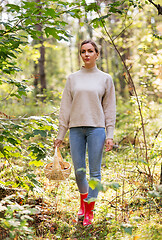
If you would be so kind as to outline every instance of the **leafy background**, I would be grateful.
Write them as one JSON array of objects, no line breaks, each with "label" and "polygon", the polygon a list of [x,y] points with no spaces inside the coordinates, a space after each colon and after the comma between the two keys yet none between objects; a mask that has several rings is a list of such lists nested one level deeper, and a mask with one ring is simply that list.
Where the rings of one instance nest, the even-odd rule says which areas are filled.
[{"label": "leafy background", "polygon": [[[162,30],[160,8],[160,1],[76,1],[37,0],[23,1],[19,0],[11,1],[2,0],[0,10],[1,21],[0,26],[0,156],[0,219],[1,223],[0,232],[0,239],[118,239],[160,239],[161,227],[160,229],[161,193],[162,176],[161,171],[161,126],[160,121],[161,99],[161,36]],[[99,198],[96,204],[94,225],[84,228],[77,220],[77,209],[79,205],[79,195],[76,185],[73,171],[67,181],[59,182],[49,181],[44,175],[44,166],[53,160],[53,139],[57,137],[59,105],[67,74],[79,69],[82,64],[78,54],[79,43],[86,38],[93,38],[100,47],[100,57],[97,64],[100,69],[112,75],[115,84],[117,103],[117,118],[115,134],[115,146],[113,151],[103,155],[102,172],[102,183],[90,178],[89,183],[92,188],[97,187],[100,191]],[[61,151],[64,159],[72,164],[67,133]]]}]

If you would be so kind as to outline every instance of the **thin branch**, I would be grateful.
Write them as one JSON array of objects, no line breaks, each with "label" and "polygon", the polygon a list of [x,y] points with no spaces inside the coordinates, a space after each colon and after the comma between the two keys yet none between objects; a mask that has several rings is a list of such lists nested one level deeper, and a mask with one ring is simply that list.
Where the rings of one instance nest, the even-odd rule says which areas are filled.
[{"label": "thin branch", "polygon": [[8,30],[3,33],[2,36],[6,35],[7,34],[12,31],[13,31],[13,32],[17,30],[16,27],[22,22],[23,22],[24,19],[20,19],[22,20],[18,20],[14,26]]},{"label": "thin branch", "polygon": [[133,22],[132,22],[124,28],[117,36],[113,38],[113,41],[115,41],[125,30],[131,26]]},{"label": "thin branch", "polygon": [[155,145],[155,141],[160,133],[162,129],[161,127],[156,134],[155,137],[154,142],[152,143],[152,147],[153,149]]},{"label": "thin branch", "polygon": [[[112,204],[116,199],[121,197],[123,194],[119,194],[121,195],[114,196],[116,197],[114,198],[110,201],[106,199],[104,199],[104,201],[108,201],[109,204]],[[141,188],[139,187],[137,189],[133,189],[125,192],[124,193],[125,196],[126,194],[134,191],[136,192]],[[141,186],[142,186],[142,185],[141,184]]]},{"label": "thin branch", "polygon": [[9,93],[8,93],[6,97],[2,99],[0,99],[0,101],[5,101],[11,94],[14,89],[14,85],[12,89]]},{"label": "thin branch", "polygon": [[[145,132],[144,123],[142,112],[141,106],[136,89],[131,75],[127,66],[124,60],[115,43],[114,42],[114,41],[109,33],[103,20],[101,19],[101,22],[106,33],[119,56],[123,64],[127,74],[128,78],[128,82],[132,88],[134,92],[136,99],[140,115],[142,128],[144,142],[145,148],[145,155],[146,161],[148,164],[147,166],[151,182],[152,182],[151,171],[149,165],[148,154],[147,149],[147,145]],[[101,16],[99,12],[98,13],[99,17],[101,18]]]},{"label": "thin branch", "polygon": [[[131,137],[131,134],[136,132],[136,133],[133,140],[133,145],[135,145],[135,141],[137,137],[138,133],[142,128],[142,127],[138,128],[134,129],[136,130],[132,129],[134,130],[132,131],[124,137],[117,143],[119,144],[123,143],[121,142],[123,141],[128,138],[129,138],[130,135]],[[149,123],[147,122],[145,123],[143,124],[146,125]]]},{"label": "thin branch", "polygon": [[157,138],[160,133],[162,129],[161,127],[155,136],[155,140]]}]

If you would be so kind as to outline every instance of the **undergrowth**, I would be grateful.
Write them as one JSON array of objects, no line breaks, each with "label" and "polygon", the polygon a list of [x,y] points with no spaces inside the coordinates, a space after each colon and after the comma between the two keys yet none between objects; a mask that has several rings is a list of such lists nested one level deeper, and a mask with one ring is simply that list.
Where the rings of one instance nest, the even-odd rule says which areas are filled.
[{"label": "undergrowth", "polygon": [[[102,171],[102,183],[99,187],[100,192],[95,207],[94,216],[95,214],[94,222],[92,226],[83,227],[81,223],[77,221],[77,213],[79,206],[79,193],[76,185],[73,168],[70,176],[68,180],[58,182],[50,181],[45,177],[43,168],[47,162],[51,161],[53,154],[53,145],[52,138],[56,136],[57,130],[55,124],[57,125],[57,108],[54,114],[49,104],[46,109],[44,103],[43,114],[50,113],[50,117],[26,117],[16,124],[11,118],[3,122],[5,130],[2,134],[2,138],[4,138],[2,149],[4,149],[6,138],[10,143],[11,151],[2,151],[6,158],[1,157],[3,165],[0,172],[1,182],[6,188],[15,187],[22,191],[11,192],[9,196],[0,201],[0,219],[1,223],[0,232],[0,239],[55,239],[70,240],[93,239],[118,240],[122,239],[127,240],[155,240],[161,240],[161,202],[160,165],[161,154],[160,145],[160,131],[157,135],[159,128],[159,108],[152,114],[150,107],[145,110],[147,122],[146,127],[149,131],[146,132],[148,145],[149,166],[145,159],[140,127],[134,119],[137,113],[134,110],[134,106],[129,106],[129,110],[124,111],[122,103],[117,112],[117,126],[115,136],[115,140],[116,148],[111,152],[103,154]],[[61,150],[64,159],[72,163],[70,155],[69,143],[67,134]],[[152,176],[150,180],[148,173],[148,166],[151,170]],[[31,116],[36,111],[31,110]],[[22,116],[26,110],[22,109]],[[91,186],[96,184],[90,181]],[[23,138],[23,142],[19,141]]]}]

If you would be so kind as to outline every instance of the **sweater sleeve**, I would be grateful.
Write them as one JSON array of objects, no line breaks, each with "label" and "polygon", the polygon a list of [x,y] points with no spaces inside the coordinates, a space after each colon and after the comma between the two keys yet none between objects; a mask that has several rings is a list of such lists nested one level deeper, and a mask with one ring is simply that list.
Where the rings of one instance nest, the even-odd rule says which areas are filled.
[{"label": "sweater sleeve", "polygon": [[59,129],[57,137],[57,139],[62,140],[63,140],[67,131],[69,127],[70,113],[71,109],[72,99],[70,88],[70,78],[68,77],[63,93],[61,101],[59,117]]},{"label": "sweater sleeve", "polygon": [[115,89],[114,84],[112,79],[109,75],[109,77],[106,82],[106,90],[103,98],[102,105],[103,105],[103,109],[105,117],[106,134],[106,138],[111,138],[113,139],[115,125],[116,117],[116,106]]}]

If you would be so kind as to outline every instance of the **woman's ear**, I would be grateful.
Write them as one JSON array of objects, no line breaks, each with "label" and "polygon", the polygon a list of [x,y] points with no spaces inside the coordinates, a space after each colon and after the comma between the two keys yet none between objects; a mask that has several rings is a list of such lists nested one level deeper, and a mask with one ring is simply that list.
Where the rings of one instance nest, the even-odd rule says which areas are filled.
[{"label": "woman's ear", "polygon": [[96,60],[99,58],[99,53],[97,53]]}]

